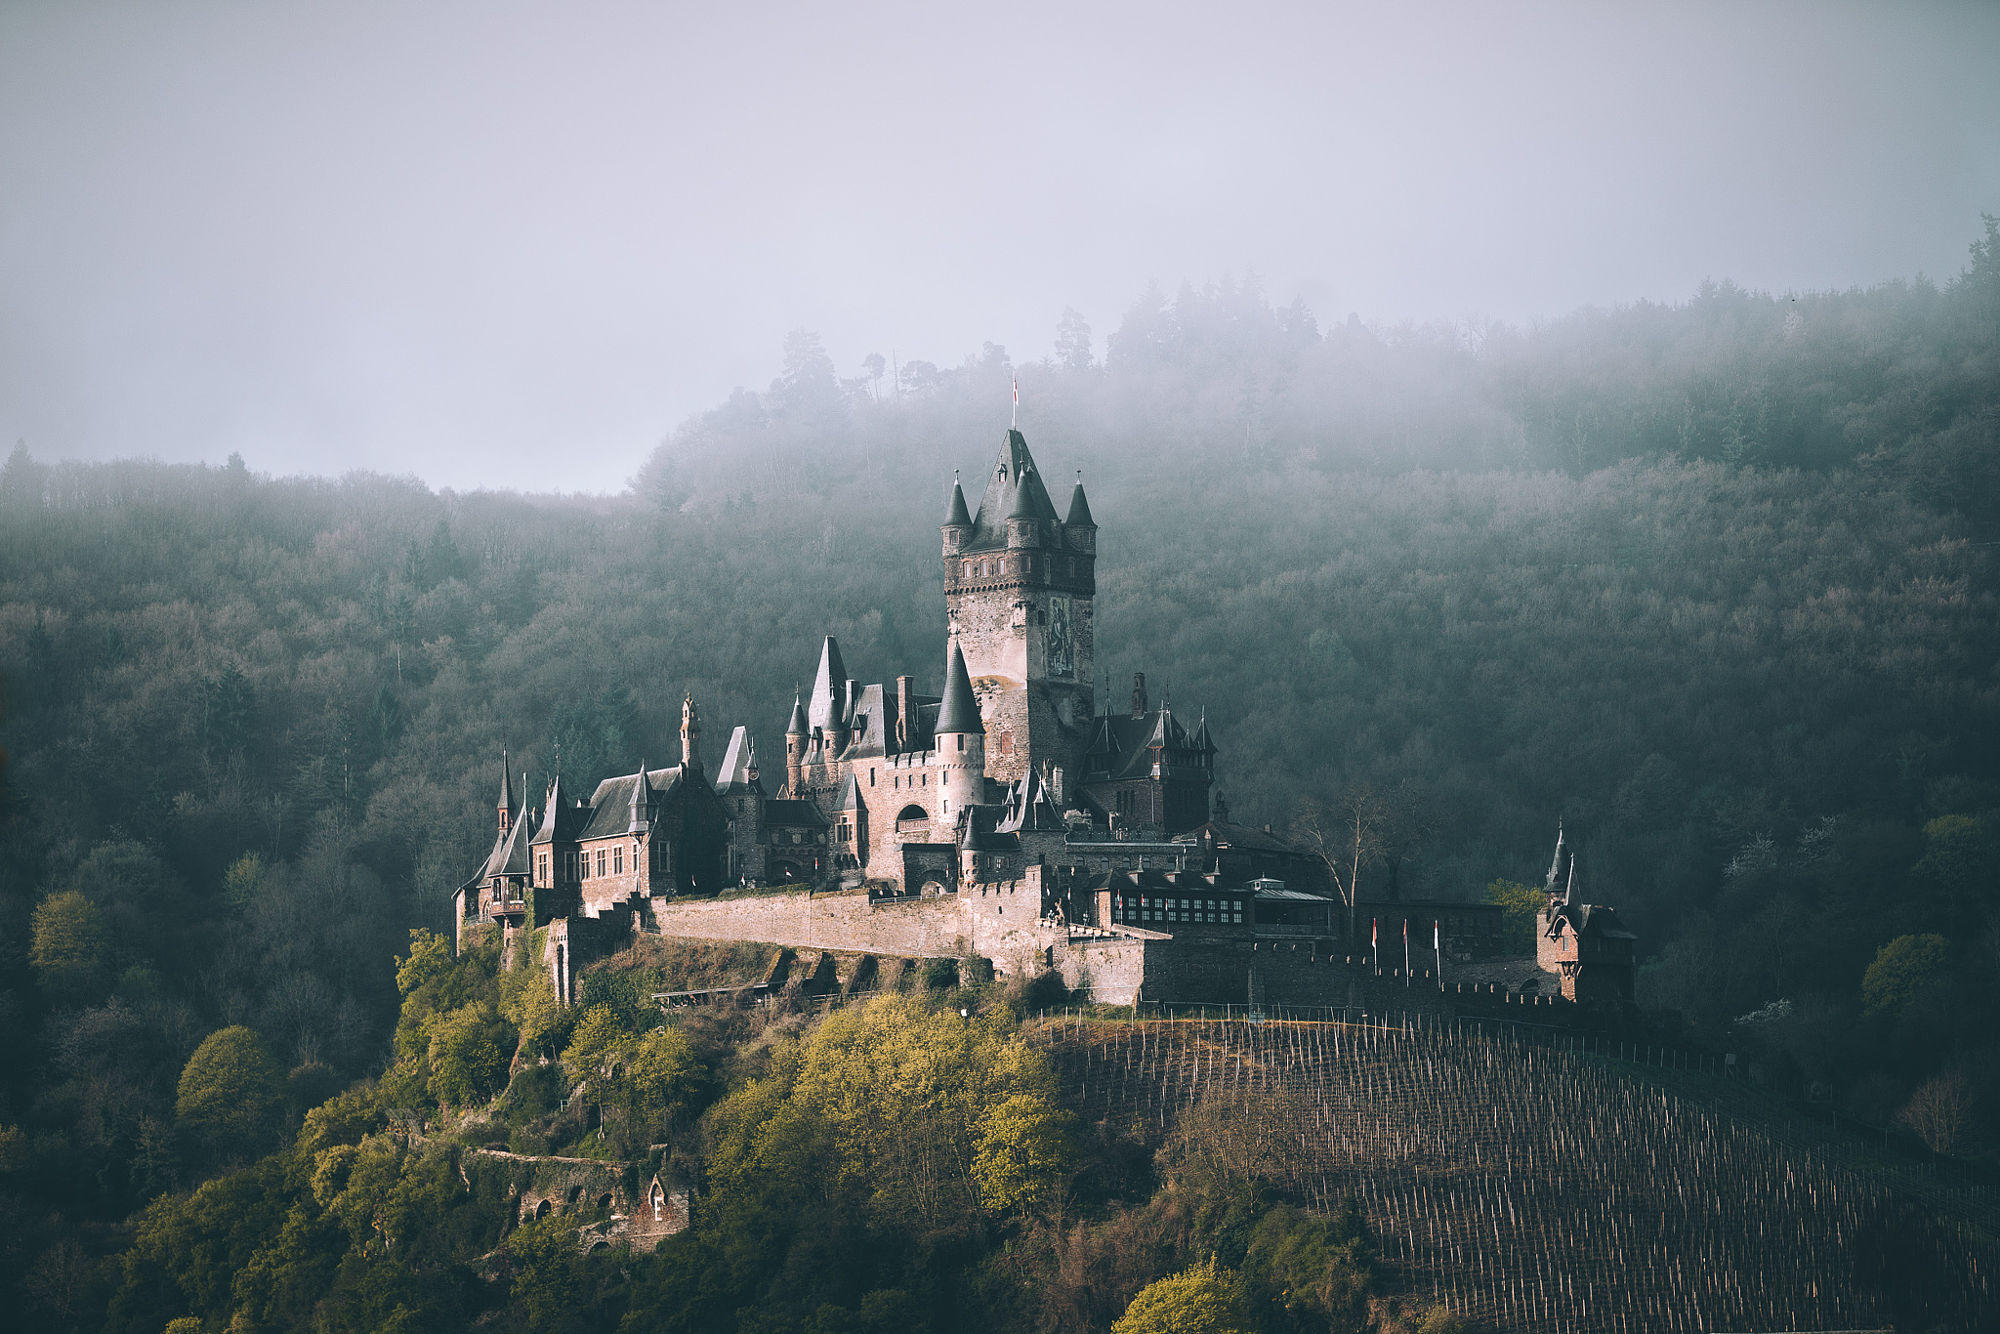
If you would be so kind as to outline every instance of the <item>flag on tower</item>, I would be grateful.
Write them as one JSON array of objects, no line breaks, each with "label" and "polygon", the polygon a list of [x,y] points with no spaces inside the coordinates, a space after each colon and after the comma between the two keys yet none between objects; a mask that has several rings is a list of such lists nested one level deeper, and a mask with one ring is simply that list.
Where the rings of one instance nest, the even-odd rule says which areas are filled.
[{"label": "flag on tower", "polygon": [[1012,379],[1012,391],[1013,413],[1011,421],[1012,426],[1018,426],[1018,412],[1019,398],[1018,375],[1014,375]]}]

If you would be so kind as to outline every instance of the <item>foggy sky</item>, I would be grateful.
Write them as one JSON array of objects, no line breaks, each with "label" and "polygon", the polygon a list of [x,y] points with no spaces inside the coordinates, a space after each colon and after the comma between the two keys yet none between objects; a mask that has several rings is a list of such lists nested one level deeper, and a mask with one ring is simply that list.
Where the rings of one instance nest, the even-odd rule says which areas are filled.
[{"label": "foggy sky", "polygon": [[217,460],[238,449],[258,471],[412,470],[436,485],[615,490],[682,417],[772,378],[787,329],[818,329],[844,375],[872,350],[949,364],[995,340],[1023,364],[1048,354],[1062,307],[1078,306],[1102,340],[1145,286],[1257,272],[1275,299],[1303,296],[1322,319],[1535,318],[1589,304],[1684,299],[1710,275],[1781,292],[1959,272],[1983,210],[2000,212],[2000,4],[986,4],[135,3],[127,5],[0,0],[0,450],[23,438],[38,458],[149,456]]}]

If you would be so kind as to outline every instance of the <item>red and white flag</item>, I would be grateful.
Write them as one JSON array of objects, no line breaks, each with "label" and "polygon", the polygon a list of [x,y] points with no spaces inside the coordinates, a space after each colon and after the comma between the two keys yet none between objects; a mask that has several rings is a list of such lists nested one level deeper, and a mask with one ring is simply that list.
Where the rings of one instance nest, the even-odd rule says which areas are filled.
[{"label": "red and white flag", "polygon": [[1371,919],[1371,946],[1379,946],[1379,919]]},{"label": "red and white flag", "polygon": [[1018,426],[1018,413],[1019,397],[1018,374],[1012,377],[1012,392],[1013,408],[1011,422],[1014,426]]}]

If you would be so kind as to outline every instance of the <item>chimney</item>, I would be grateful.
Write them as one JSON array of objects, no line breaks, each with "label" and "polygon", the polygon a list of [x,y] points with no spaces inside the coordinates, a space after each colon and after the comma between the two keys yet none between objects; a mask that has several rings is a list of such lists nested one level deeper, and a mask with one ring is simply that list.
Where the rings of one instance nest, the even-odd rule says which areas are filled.
[{"label": "chimney", "polygon": [[1149,711],[1144,672],[1135,672],[1131,706],[1131,716],[1136,719],[1144,716]]},{"label": "chimney", "polygon": [[914,677],[900,674],[896,679],[896,727],[895,736],[898,750],[909,750],[916,731],[916,707],[914,695]]}]

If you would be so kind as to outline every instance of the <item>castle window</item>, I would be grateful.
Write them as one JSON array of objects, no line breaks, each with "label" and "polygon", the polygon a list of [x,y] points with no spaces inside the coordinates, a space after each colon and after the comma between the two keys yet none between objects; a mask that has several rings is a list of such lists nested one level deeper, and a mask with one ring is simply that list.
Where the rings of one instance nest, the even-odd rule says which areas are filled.
[{"label": "castle window", "polygon": [[601,848],[596,851],[596,862],[595,873],[597,877],[603,877],[606,873],[606,851]]},{"label": "castle window", "polygon": [[612,850],[612,874],[623,874],[624,869],[623,860],[622,846]]}]

